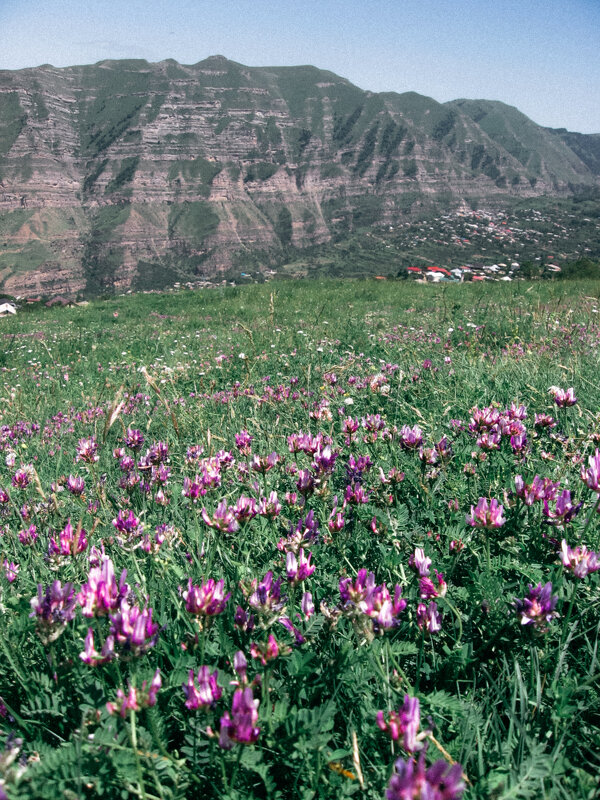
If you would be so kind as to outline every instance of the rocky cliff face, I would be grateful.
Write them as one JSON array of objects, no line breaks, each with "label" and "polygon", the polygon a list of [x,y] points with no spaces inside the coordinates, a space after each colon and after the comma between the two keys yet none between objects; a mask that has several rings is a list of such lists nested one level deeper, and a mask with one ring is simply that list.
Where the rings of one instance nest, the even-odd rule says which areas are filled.
[{"label": "rocky cliff face", "polygon": [[567,194],[598,185],[598,138],[540,128],[513,108],[488,101],[457,101],[444,105],[416,94],[376,94],[365,92],[336,75],[313,68],[249,68],[216,56],[189,67],[173,62],[119,61],[62,69],[47,66],[14,72],[0,72],[0,279],[4,292],[20,295],[98,293],[116,289],[161,287],[182,280],[213,276],[234,265],[267,264],[288,248],[318,244],[358,227],[394,221],[400,214],[421,213],[436,206],[548,194]]}]

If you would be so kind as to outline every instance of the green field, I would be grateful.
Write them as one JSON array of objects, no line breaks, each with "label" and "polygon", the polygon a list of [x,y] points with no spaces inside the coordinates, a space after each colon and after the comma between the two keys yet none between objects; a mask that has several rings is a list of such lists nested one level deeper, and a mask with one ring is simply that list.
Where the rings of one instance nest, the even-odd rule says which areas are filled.
[{"label": "green field", "polygon": [[[25,308],[1,321],[0,380],[0,735],[6,752],[0,760],[0,790],[9,798],[229,798],[441,798],[591,800],[599,795],[600,682],[600,533],[599,282],[416,285],[407,281],[286,281],[270,284],[127,296],[66,309]],[[198,204],[189,204],[187,214],[170,219],[175,229],[192,225]],[[96,216],[96,238],[122,221]]]}]

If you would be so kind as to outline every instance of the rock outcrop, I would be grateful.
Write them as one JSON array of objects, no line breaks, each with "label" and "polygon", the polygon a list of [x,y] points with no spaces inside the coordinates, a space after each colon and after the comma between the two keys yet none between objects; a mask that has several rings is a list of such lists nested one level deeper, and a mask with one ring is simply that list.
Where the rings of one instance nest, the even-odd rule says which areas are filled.
[{"label": "rock outcrop", "polygon": [[131,288],[158,288],[179,281],[215,276],[227,268],[267,265],[288,248],[319,244],[362,226],[392,222],[400,215],[422,213],[437,206],[541,195],[565,195],[599,186],[599,138],[541,128],[515,109],[490,101],[459,101],[443,104],[417,94],[376,94],[362,90],[334,74],[311,67],[249,68],[216,55],[189,67],[174,62],[117,61],[60,69],[48,66],[0,74],[0,279],[3,291],[18,295],[93,294]]}]

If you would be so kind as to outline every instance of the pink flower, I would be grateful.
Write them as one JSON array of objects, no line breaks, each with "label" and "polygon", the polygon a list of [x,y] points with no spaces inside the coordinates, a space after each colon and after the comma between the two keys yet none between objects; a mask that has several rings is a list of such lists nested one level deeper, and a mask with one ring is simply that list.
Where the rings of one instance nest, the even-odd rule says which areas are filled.
[{"label": "pink flower", "polygon": [[157,669],[151,681],[149,687],[146,680],[142,681],[142,686],[139,690],[130,683],[127,695],[120,689],[117,690],[117,698],[116,702],[107,702],[106,707],[109,714],[118,714],[123,718],[127,717],[127,711],[138,711],[144,708],[156,705],[156,697],[158,692],[162,685],[162,682],[159,669]]},{"label": "pink flower", "polygon": [[259,699],[254,699],[251,687],[246,687],[235,690],[233,698],[231,716],[228,711],[221,719],[220,726],[219,746],[225,749],[231,749],[235,743],[248,744],[256,742],[261,730],[255,725],[258,721],[258,713]]},{"label": "pink flower", "polygon": [[420,725],[420,707],[419,700],[406,694],[402,708],[398,711],[390,711],[386,723],[383,710],[377,713],[377,724],[382,731],[387,731],[394,742],[402,737],[402,746],[407,752],[412,753],[421,749],[423,745],[418,741],[417,736]]},{"label": "pink flower", "polygon": [[560,388],[556,386],[551,386],[548,391],[552,395],[557,406],[562,408],[572,406],[576,404],[577,400],[574,393],[574,388],[572,387],[566,390]]},{"label": "pink flower", "polygon": [[485,498],[481,497],[476,507],[471,506],[471,514],[466,516],[466,522],[473,527],[488,528],[498,528],[505,524],[506,520],[503,516],[504,507],[499,504],[497,500],[493,498],[489,501]]},{"label": "pink flower", "polygon": [[192,614],[206,616],[216,616],[224,611],[228,600],[231,596],[231,593],[224,594],[224,580],[222,579],[216,582],[212,578],[199,586],[193,585],[190,578],[188,581],[188,589],[183,594],[187,611]]},{"label": "pink flower", "polygon": [[441,617],[438,611],[437,603],[432,602],[427,606],[423,603],[418,604],[417,611],[417,624],[420,629],[428,631],[430,633],[438,632],[441,628]]},{"label": "pink flower", "polygon": [[597,493],[600,493],[600,451],[596,449],[595,454],[588,457],[589,468],[586,470],[582,465],[581,472],[581,479],[591,490]]},{"label": "pink flower", "polygon": [[585,545],[580,545],[572,549],[563,538],[561,545],[560,559],[566,569],[572,571],[574,576],[581,579],[585,578],[587,575],[600,570],[600,563],[597,552],[589,551]]},{"label": "pink flower", "polygon": [[292,551],[287,553],[286,562],[286,571],[288,579],[291,583],[295,585],[302,582],[312,575],[316,567],[309,563],[313,553],[309,553],[308,557],[305,556],[304,549],[300,548],[298,560]]},{"label": "pink flower", "polygon": [[222,688],[217,684],[218,670],[216,670],[211,674],[208,666],[201,666],[198,672],[197,679],[197,686],[195,680],[194,671],[190,669],[187,683],[182,685],[183,690],[186,697],[185,705],[188,709],[193,710],[199,709],[204,710],[214,706],[217,701],[222,695]]},{"label": "pink flower", "polygon": [[432,562],[430,558],[426,557],[423,548],[415,548],[414,554],[409,557],[409,566],[416,570],[421,577],[427,576],[429,573],[429,569]]},{"label": "pink flower", "polygon": [[205,508],[203,507],[201,512],[203,520],[208,526],[216,529],[222,532],[233,533],[239,530],[239,524],[236,518],[235,509],[228,507],[225,499],[223,499],[215,511],[211,518]]}]

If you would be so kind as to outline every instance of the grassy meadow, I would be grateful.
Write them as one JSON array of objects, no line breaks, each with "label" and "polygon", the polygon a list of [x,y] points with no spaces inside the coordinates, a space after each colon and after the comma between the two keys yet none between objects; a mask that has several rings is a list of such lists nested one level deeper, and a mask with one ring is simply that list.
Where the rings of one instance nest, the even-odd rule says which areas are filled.
[{"label": "grassy meadow", "polygon": [[0,322],[0,737],[0,798],[273,798],[496,798],[596,798],[600,790],[600,515],[600,283],[425,286],[375,281],[288,282],[170,294],[134,295],[72,308],[25,311]]}]

